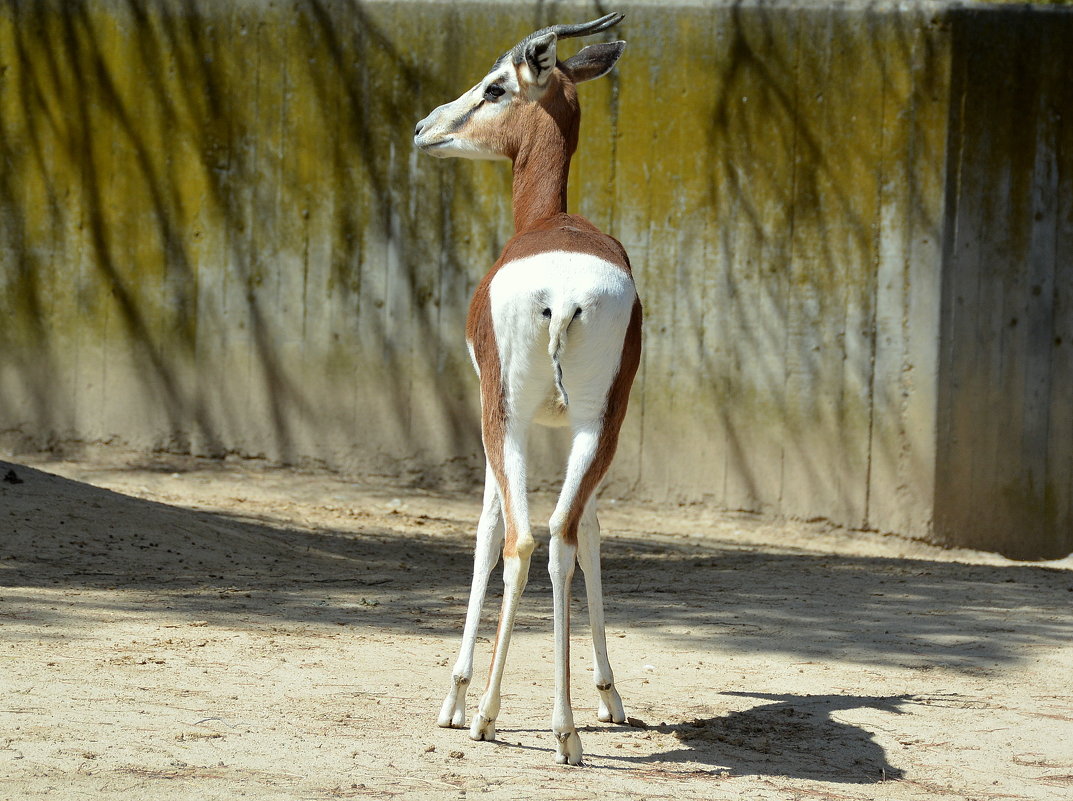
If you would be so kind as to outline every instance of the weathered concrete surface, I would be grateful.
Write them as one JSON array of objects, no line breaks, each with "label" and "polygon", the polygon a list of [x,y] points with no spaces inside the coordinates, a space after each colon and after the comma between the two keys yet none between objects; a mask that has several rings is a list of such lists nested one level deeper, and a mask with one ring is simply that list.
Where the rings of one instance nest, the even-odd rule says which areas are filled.
[{"label": "weathered concrete surface", "polygon": [[1073,547],[1073,82],[1073,14],[1022,10],[1001,14],[956,13],[952,17],[952,63],[943,273],[935,531],[942,541],[956,544],[978,540],[997,550],[1019,555],[1068,553]]},{"label": "weathered concrete surface", "polygon": [[[1073,551],[1073,422],[1070,418],[1070,166],[1069,14],[1059,11],[927,4],[663,3],[622,3],[629,50],[613,76],[582,88],[585,117],[570,195],[573,207],[619,237],[630,251],[647,308],[646,352],[609,492],[836,521],[1024,555],[1053,556]],[[206,454],[239,453],[432,483],[481,477],[475,386],[460,335],[469,294],[510,233],[508,171],[501,165],[419,159],[410,144],[413,122],[480,76],[500,50],[537,25],[595,14],[588,3],[288,2],[54,2],[0,5],[0,428],[9,447],[71,447],[87,441]],[[555,443],[538,435],[539,484],[556,479]]]}]

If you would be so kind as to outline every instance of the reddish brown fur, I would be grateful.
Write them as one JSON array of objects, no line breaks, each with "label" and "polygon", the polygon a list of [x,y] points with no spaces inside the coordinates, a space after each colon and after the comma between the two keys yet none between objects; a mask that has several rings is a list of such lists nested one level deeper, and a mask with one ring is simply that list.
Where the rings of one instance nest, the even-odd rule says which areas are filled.
[{"label": "reddish brown fur", "polygon": [[618,240],[604,233],[584,217],[559,211],[533,224],[523,232],[517,234],[507,243],[501,256],[493,268],[493,272],[508,262],[551,251],[563,251],[589,254],[621,267],[626,272],[632,275],[630,263],[626,251]]},{"label": "reddish brown fur", "polygon": [[517,533],[513,517],[503,460],[503,444],[506,432],[506,417],[505,398],[502,384],[500,360],[491,318],[489,289],[492,276],[501,265],[501,259],[478,285],[470,305],[467,319],[466,338],[472,348],[479,372],[481,392],[481,412],[482,440],[486,457],[501,490],[505,531],[504,552],[505,556],[513,556],[516,551]]},{"label": "reddish brown fur", "polygon": [[522,106],[508,120],[510,146],[506,153],[514,165],[512,192],[515,228],[516,234],[528,230],[541,221],[567,209],[567,183],[571,157],[576,150],[580,123],[580,112],[574,83],[563,72],[556,70],[549,79],[549,86],[539,102]]}]

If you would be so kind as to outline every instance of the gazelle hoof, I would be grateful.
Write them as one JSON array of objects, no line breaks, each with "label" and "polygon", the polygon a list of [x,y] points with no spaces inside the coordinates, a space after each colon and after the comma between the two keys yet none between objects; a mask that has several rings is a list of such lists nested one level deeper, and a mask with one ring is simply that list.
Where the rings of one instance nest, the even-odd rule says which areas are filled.
[{"label": "gazelle hoof", "polygon": [[478,712],[473,719],[470,730],[470,739],[477,741],[494,741],[496,737],[495,720],[486,718]]},{"label": "gazelle hoof", "polygon": [[453,685],[444,700],[436,723],[441,727],[450,728],[465,728],[465,710],[466,692],[469,682],[468,678],[455,677]]},{"label": "gazelle hoof", "polygon": [[567,732],[555,733],[557,740],[557,750],[556,761],[558,764],[579,765],[582,763],[582,748],[580,738],[575,729]]},{"label": "gazelle hoof", "polygon": [[454,709],[453,699],[448,699],[445,703],[437,720],[438,726],[446,728],[454,728],[458,729],[466,727],[465,713],[464,709]]},{"label": "gazelle hoof", "polygon": [[599,689],[600,695],[600,700],[598,708],[598,720],[602,722],[625,723],[627,719],[621,699],[613,685],[605,689]]}]

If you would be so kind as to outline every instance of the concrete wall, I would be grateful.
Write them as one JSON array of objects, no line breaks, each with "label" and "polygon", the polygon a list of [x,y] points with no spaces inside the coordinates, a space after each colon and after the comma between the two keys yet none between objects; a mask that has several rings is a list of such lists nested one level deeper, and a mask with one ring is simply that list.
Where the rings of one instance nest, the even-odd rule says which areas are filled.
[{"label": "concrete wall", "polygon": [[[1071,208],[1070,14],[1055,11],[943,4],[624,2],[626,54],[613,76],[582,87],[582,144],[572,172],[571,205],[622,240],[631,253],[646,308],[645,356],[608,493],[814,518],[1041,557],[1073,551]],[[0,4],[0,430],[8,447],[76,447],[85,441],[217,455],[231,452],[434,484],[472,482],[482,477],[475,385],[461,339],[468,296],[510,234],[508,168],[419,157],[410,145],[414,121],[473,83],[503,49],[537,26],[602,14],[593,3],[132,0],[44,1]],[[556,480],[560,442],[536,436],[540,485]]]},{"label": "concrete wall", "polygon": [[1019,555],[1061,555],[1073,550],[1073,80],[1073,16],[1021,9],[1001,14],[956,14],[951,29],[952,64],[943,270],[935,530],[944,541],[969,544],[980,540],[996,550]]}]

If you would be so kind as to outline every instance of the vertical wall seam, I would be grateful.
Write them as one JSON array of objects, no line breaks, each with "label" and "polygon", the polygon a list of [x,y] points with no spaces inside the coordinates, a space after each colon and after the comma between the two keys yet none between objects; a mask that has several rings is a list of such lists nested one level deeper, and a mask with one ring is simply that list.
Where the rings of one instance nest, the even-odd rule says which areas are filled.
[{"label": "vertical wall seam", "polygon": [[888,104],[890,65],[887,60],[888,50],[882,49],[880,73],[882,77],[880,92],[880,119],[878,148],[879,160],[877,167],[875,218],[873,225],[875,233],[872,244],[872,294],[869,321],[869,376],[868,421],[866,426],[864,496],[861,525],[866,528],[873,527],[871,517],[871,496],[873,473],[874,441],[874,429],[876,409],[877,383],[878,311],[882,288],[880,284],[880,263],[883,256],[884,228],[883,223],[884,213],[885,186],[889,161],[886,149],[887,139],[887,110]]}]

